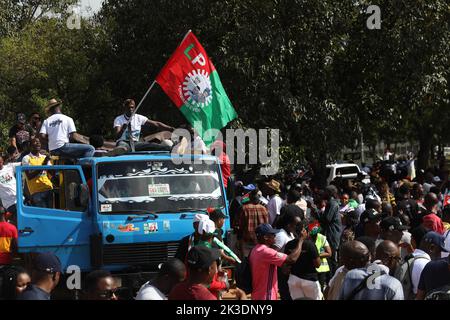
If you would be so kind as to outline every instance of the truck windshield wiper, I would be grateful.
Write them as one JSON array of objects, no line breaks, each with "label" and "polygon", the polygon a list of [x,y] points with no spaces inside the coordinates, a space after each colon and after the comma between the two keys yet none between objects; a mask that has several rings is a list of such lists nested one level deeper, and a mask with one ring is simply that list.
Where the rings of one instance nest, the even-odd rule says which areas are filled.
[{"label": "truck windshield wiper", "polygon": [[123,210],[125,211],[115,212],[116,213],[130,213],[135,215],[137,216],[131,216],[133,215],[128,216],[127,220],[139,219],[143,219],[145,218],[149,219],[153,219],[153,220],[158,218],[158,215],[152,212],[144,210]]},{"label": "truck windshield wiper", "polygon": [[188,208],[181,208],[174,211],[179,212],[202,212],[206,214],[209,214],[207,210],[205,209]]}]

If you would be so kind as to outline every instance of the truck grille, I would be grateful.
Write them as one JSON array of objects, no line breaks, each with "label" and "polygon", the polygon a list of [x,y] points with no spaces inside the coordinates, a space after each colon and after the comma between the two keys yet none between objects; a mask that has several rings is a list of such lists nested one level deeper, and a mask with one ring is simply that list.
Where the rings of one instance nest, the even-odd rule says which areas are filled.
[{"label": "truck grille", "polygon": [[104,245],[103,250],[103,263],[106,265],[122,264],[129,265],[156,265],[174,257],[178,248],[179,244],[178,242],[163,242],[159,243],[146,243],[122,244]]}]

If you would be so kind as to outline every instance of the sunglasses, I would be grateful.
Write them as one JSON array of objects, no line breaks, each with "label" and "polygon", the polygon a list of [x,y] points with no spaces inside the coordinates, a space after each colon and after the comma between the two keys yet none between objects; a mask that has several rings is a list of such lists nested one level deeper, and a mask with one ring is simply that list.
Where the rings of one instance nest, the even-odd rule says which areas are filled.
[{"label": "sunglasses", "polygon": [[111,299],[114,295],[117,296],[119,290],[117,288],[115,289],[100,291],[98,294],[99,297],[105,299]]},{"label": "sunglasses", "polygon": [[389,258],[393,260],[395,260],[399,262],[401,261],[401,256],[390,256]]}]

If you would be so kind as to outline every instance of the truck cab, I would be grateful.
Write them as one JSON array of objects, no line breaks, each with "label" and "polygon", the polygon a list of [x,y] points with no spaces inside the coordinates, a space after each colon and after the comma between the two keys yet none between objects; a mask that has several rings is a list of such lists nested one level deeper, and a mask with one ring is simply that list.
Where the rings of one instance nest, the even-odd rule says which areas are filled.
[{"label": "truck cab", "polygon": [[[203,155],[192,155],[174,156],[169,153],[155,152],[143,152],[113,157],[85,158],[72,165],[35,166],[29,167],[20,166],[16,168],[17,187],[17,200],[17,210],[19,237],[18,244],[20,253],[53,252],[60,258],[64,271],[70,266],[77,266],[83,273],[102,268],[119,274],[135,270],[151,272],[157,270],[158,265],[175,255],[180,240],[193,232],[193,219],[196,213],[207,213],[208,208],[220,208],[227,216],[223,230],[225,235],[230,227],[228,205],[219,162],[216,157]],[[52,206],[48,208],[35,207],[28,200],[25,171],[45,168],[53,183],[52,198]]]}]

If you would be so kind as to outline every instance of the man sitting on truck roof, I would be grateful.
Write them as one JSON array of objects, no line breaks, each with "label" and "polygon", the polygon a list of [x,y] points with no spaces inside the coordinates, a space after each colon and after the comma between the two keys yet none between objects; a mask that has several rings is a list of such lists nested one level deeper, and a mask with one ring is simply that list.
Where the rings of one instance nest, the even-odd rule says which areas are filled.
[{"label": "man sitting on truck roof", "polygon": [[122,149],[126,152],[131,150],[130,137],[135,146],[135,150],[145,150],[155,148],[155,143],[139,142],[142,125],[149,125],[163,131],[163,130],[172,132],[174,128],[161,122],[150,120],[145,116],[139,114],[135,114],[136,105],[134,99],[126,99],[123,105],[125,113],[115,118],[113,126],[116,134],[118,149]]},{"label": "man sitting on truck roof", "polygon": [[[45,110],[49,114],[49,118],[44,121],[40,131],[40,136],[44,141],[48,140],[49,151],[52,155],[63,156],[71,158],[92,157],[95,150],[89,143],[89,142],[80,135],[77,132],[73,119],[63,114],[61,110],[62,102],[55,99],[51,99],[48,104]],[[70,143],[70,139],[78,142],[80,143]]]}]

